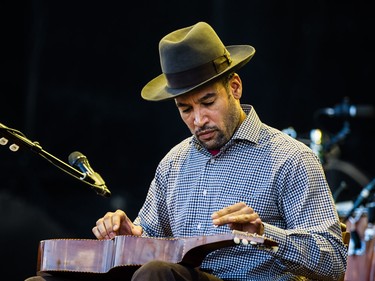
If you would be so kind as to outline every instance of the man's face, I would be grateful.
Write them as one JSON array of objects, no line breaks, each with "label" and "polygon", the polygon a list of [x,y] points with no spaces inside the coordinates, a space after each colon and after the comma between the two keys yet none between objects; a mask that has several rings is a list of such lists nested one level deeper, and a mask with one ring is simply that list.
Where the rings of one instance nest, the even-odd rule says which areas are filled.
[{"label": "man's face", "polygon": [[228,89],[219,81],[191,93],[184,95],[175,98],[176,105],[179,110],[182,119],[188,127],[192,134],[194,134],[204,147],[208,149],[218,149],[227,143],[243,119],[243,112],[240,106],[239,100],[242,93],[241,81],[236,74],[230,81]]}]

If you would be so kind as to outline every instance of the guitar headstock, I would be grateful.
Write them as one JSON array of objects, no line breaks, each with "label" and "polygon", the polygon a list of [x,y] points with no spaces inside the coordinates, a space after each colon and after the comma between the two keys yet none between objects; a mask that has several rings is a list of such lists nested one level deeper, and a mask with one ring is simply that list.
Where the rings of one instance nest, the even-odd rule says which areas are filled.
[{"label": "guitar headstock", "polygon": [[12,152],[16,152],[21,148],[28,148],[32,150],[37,152],[41,150],[39,143],[35,141],[33,142],[26,137],[21,131],[8,127],[0,123],[0,146],[9,146],[9,148]]},{"label": "guitar headstock", "polygon": [[270,238],[265,237],[264,235],[260,235],[241,231],[235,230],[231,231],[234,235],[233,241],[237,244],[250,245],[254,246],[258,248],[267,249],[274,251],[277,251],[278,247],[278,243],[274,240]]},{"label": "guitar headstock", "polygon": [[[17,144],[13,143],[12,142],[9,146],[9,149],[13,152],[15,152],[19,150],[19,146]],[[9,141],[6,137],[1,137],[0,140],[0,145],[4,146],[8,145]]]}]

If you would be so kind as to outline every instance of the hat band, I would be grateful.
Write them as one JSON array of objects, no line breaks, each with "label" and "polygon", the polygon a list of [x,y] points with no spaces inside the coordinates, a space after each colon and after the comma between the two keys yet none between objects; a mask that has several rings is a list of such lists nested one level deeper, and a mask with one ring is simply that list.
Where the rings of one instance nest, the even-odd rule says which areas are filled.
[{"label": "hat band", "polygon": [[222,72],[230,65],[232,61],[230,57],[229,53],[225,53],[224,55],[219,57],[214,60],[207,63],[199,66],[195,68],[180,72],[176,73],[171,73],[167,74],[165,73],[166,78],[168,87],[173,88],[183,88],[191,86],[196,85],[204,81],[209,79]]}]

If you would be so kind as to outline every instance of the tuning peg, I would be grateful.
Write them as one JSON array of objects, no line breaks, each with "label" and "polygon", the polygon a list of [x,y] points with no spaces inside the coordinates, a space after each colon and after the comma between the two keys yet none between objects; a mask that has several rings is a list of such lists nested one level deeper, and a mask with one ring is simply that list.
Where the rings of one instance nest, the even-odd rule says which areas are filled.
[{"label": "tuning peg", "polygon": [[6,145],[8,143],[8,139],[7,139],[3,137],[1,138],[0,139],[0,145]]},{"label": "tuning peg", "polygon": [[242,239],[242,244],[246,246],[247,245],[249,244],[249,241],[246,239]]},{"label": "tuning peg", "polygon": [[250,243],[247,239],[243,239],[241,240],[240,238],[236,237],[234,237],[234,242],[235,244],[239,244],[241,243],[246,246],[246,245],[250,244],[253,245],[257,245],[259,244],[255,241],[250,241]]},{"label": "tuning peg", "polygon": [[11,144],[13,145],[10,145],[9,149],[14,152],[18,151],[19,147],[19,146],[15,144]]}]

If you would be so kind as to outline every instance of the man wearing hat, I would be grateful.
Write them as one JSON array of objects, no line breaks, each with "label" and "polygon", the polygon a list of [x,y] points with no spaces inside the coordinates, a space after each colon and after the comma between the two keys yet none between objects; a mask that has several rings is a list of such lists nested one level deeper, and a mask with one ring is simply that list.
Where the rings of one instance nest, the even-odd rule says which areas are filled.
[{"label": "man wearing hat", "polygon": [[[346,270],[347,249],[343,242],[339,220],[331,193],[318,157],[304,144],[261,122],[253,106],[239,103],[243,92],[241,77],[235,72],[248,63],[255,53],[255,49],[248,45],[225,46],[210,25],[204,22],[199,22],[194,25],[174,31],[162,38],[159,44],[160,63],[163,73],[149,82],[141,91],[143,99],[151,101],[174,100],[181,117],[193,135],[172,148],[159,163],[144,203],[135,220],[131,221],[122,210],[107,213],[96,222],[93,232],[98,239],[109,239],[119,235],[131,235],[161,238],[203,236],[230,233],[234,230],[255,234],[275,242],[277,247],[258,246],[242,244],[216,249],[206,255],[198,268],[167,261],[151,261],[144,264],[133,274],[132,280],[244,280],[341,280]],[[54,277],[33,277],[27,280],[61,280]]]}]

